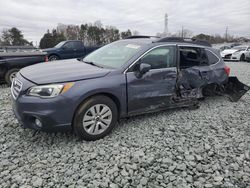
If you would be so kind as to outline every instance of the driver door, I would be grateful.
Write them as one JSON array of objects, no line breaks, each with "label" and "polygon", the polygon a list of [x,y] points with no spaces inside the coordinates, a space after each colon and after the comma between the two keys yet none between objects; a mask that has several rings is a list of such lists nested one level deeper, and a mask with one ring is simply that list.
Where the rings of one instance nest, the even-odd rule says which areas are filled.
[{"label": "driver door", "polygon": [[[153,49],[146,54],[131,67],[126,74],[127,80],[128,102],[128,114],[137,114],[145,112],[158,110],[167,106],[170,105],[172,97],[175,95],[175,87],[177,79],[176,56],[175,58],[176,50],[176,46],[161,46]],[[139,68],[141,63],[147,64],[151,65],[151,69],[140,77],[136,73]]]},{"label": "driver door", "polygon": [[64,45],[62,48],[62,52],[61,55],[62,59],[70,59],[75,57],[75,52],[76,50],[74,46],[74,42],[72,41],[70,41],[65,44]]}]

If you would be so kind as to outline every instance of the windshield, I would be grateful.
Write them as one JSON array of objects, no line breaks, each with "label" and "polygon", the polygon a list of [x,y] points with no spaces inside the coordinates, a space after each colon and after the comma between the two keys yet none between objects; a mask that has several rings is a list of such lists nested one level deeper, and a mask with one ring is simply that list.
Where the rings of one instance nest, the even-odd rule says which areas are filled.
[{"label": "windshield", "polygon": [[137,53],[141,47],[140,45],[130,43],[129,45],[128,42],[115,42],[110,44],[109,44],[93,52],[84,58],[83,61],[90,62],[92,62],[101,66],[107,67],[118,68],[122,66],[123,65]]},{"label": "windshield", "polygon": [[59,48],[63,46],[65,43],[65,41],[63,41],[59,43],[55,46],[55,48]]},{"label": "windshield", "polygon": [[236,46],[238,47],[233,47],[233,49],[240,50],[245,50],[247,48],[244,46]]}]

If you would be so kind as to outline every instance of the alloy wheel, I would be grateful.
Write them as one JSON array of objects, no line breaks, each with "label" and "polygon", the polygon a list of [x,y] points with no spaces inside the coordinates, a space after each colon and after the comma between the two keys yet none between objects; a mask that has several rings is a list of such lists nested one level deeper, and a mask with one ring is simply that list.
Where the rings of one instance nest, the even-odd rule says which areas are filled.
[{"label": "alloy wheel", "polygon": [[93,135],[97,135],[103,133],[110,125],[112,121],[112,112],[110,108],[107,105],[103,104],[96,104],[88,109],[84,115],[82,124],[85,131],[89,134]]}]

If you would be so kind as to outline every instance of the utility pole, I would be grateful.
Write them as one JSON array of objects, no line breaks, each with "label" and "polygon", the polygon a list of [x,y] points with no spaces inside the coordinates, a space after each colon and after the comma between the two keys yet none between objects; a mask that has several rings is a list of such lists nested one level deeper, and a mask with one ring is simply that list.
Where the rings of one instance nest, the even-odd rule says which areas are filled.
[{"label": "utility pole", "polygon": [[226,43],[228,40],[228,26],[226,26],[226,30],[225,35]]},{"label": "utility pole", "polygon": [[181,35],[183,39],[184,37],[184,29],[182,25]]}]

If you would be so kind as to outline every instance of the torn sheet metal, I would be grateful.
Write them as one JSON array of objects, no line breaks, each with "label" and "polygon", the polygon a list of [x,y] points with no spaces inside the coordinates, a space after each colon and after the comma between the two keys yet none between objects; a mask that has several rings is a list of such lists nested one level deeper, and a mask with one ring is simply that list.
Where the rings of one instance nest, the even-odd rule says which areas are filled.
[{"label": "torn sheet metal", "polygon": [[[203,96],[201,91],[203,90],[206,95],[224,95],[228,97],[232,102],[236,102],[237,101],[248,91],[249,91],[250,87],[244,84],[237,79],[237,77],[228,77],[225,72],[220,72],[220,70],[203,70],[199,68],[201,67],[189,67],[191,68],[184,69],[180,72],[177,84],[177,88],[179,89],[180,96],[183,98],[202,98]],[[218,76],[218,74],[220,75],[222,76]]]},{"label": "torn sheet metal", "polygon": [[246,85],[239,81],[237,77],[229,77],[227,84],[224,85],[224,94],[229,97],[229,99],[233,102],[237,102],[245,93],[249,91],[250,87]]}]

